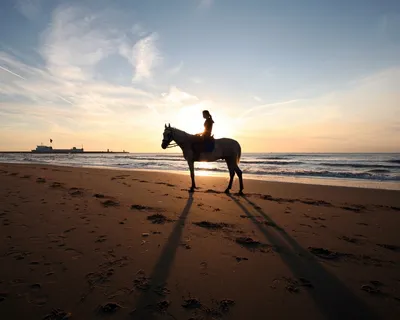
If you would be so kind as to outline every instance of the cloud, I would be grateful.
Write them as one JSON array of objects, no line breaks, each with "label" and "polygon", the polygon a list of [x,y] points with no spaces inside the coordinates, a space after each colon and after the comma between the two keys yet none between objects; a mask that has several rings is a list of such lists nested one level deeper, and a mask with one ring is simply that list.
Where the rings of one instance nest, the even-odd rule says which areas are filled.
[{"label": "cloud", "polygon": [[[31,99],[36,101],[38,97],[42,94],[48,95],[49,94],[62,100],[67,103],[72,104],[73,103],[62,96],[50,91],[47,87],[35,87],[31,81],[25,78],[30,76],[43,77],[43,73],[37,69],[29,67],[17,61],[3,53],[0,53],[0,63],[5,65],[19,69],[23,72],[25,70],[26,75],[24,77],[17,73],[12,71],[5,67],[0,65],[0,69],[19,79],[23,80],[16,83],[12,84],[14,79],[7,79],[3,76],[0,80],[1,85],[2,83],[2,89],[0,89],[0,92],[5,95],[12,95],[16,96],[21,95],[27,96],[28,95]],[[20,91],[22,87],[24,90]]]},{"label": "cloud", "polygon": [[131,31],[132,33],[137,35],[141,37],[144,37],[147,33],[147,32],[144,27],[141,24],[137,23],[136,23],[132,26]]},{"label": "cloud", "polygon": [[62,6],[53,11],[52,20],[48,28],[42,35],[42,40],[40,52],[50,73],[60,78],[78,81],[82,81],[92,77],[93,71],[96,64],[114,51],[116,44],[121,40],[115,36],[116,31],[103,27],[104,17],[100,14],[90,14],[83,8],[70,6],[68,7]]},{"label": "cloud", "polygon": [[57,8],[52,15],[52,21],[41,37],[41,45],[40,52],[50,73],[60,78],[75,81],[86,81],[95,77],[99,63],[112,55],[119,55],[126,59],[132,66],[132,81],[137,82],[152,78],[154,69],[161,61],[161,54],[156,45],[158,37],[157,33],[148,33],[141,24],[137,23],[132,24],[122,19],[118,21],[122,14],[109,9],[102,11],[89,11],[86,7],[67,6],[63,5]]},{"label": "cloud", "polygon": [[398,33],[398,31],[400,27],[400,14],[396,12],[392,12],[386,14],[381,17],[378,29],[381,33],[380,36],[385,36],[389,40],[395,42],[393,43],[397,43],[400,41],[400,37]]},{"label": "cloud", "polygon": [[[0,56],[0,93],[3,99],[0,105],[0,134],[18,136],[17,132],[12,132],[13,128],[22,128],[33,132],[28,139],[22,139],[16,144],[10,146],[16,148],[29,148],[31,144],[35,144],[40,137],[40,132],[55,132],[59,135],[63,134],[67,142],[68,135],[72,141],[77,137],[84,143],[90,141],[92,150],[96,145],[95,134],[98,134],[97,138],[115,144],[111,139],[111,132],[115,135],[119,134],[121,141],[129,141],[129,145],[120,147],[128,149],[131,144],[142,150],[149,150],[149,145],[143,146],[144,140],[126,139],[127,136],[132,136],[139,131],[144,132],[150,137],[154,136],[161,129],[165,119],[173,120],[180,108],[192,103],[200,102],[198,98],[174,86],[170,87],[169,91],[162,94],[153,91],[137,89],[129,85],[118,85],[94,79],[87,78],[84,82],[69,78],[60,78],[55,76],[48,70],[43,70],[31,65],[26,64],[15,57],[1,51]],[[12,142],[8,139],[1,142],[1,149],[9,149],[3,145]],[[158,146],[160,141],[151,139],[145,143],[154,143]],[[102,137],[102,132],[110,132],[110,137]],[[175,111],[171,111],[171,106],[178,107]],[[17,147],[23,143],[29,144],[22,147]],[[153,124],[149,127],[149,118]]]},{"label": "cloud", "polygon": [[25,80],[25,78],[11,71],[4,67],[0,66],[0,70],[1,68],[2,70],[7,72],[21,79]]},{"label": "cloud", "polygon": [[183,91],[174,86],[172,86],[169,91],[168,93],[164,93],[162,94],[163,98],[166,103],[170,103],[174,105],[181,105],[184,103],[191,103],[195,102],[199,100],[197,97]]},{"label": "cloud", "polygon": [[215,0],[200,0],[199,5],[197,5],[201,8],[207,8],[211,7],[214,1]]},{"label": "cloud", "polygon": [[[245,138],[245,143],[251,145],[251,137],[257,132],[259,145],[268,145],[268,150],[276,152],[398,152],[398,147],[400,143],[399,127],[400,111],[398,104],[400,97],[397,86],[400,80],[400,67],[395,67],[373,74],[349,86],[344,90],[339,90],[318,97],[256,106],[241,114],[238,121],[239,135]],[[253,152],[266,151],[254,148]]]},{"label": "cloud", "polygon": [[252,98],[256,101],[258,102],[262,102],[262,99],[261,98],[257,96],[253,96]]},{"label": "cloud", "polygon": [[198,77],[193,77],[190,79],[193,83],[198,84],[199,84],[203,83],[203,79],[202,79]]},{"label": "cloud", "polygon": [[[37,49],[43,59],[43,63],[12,49],[0,48],[0,94],[2,98],[0,104],[0,135],[14,138],[0,141],[0,149],[16,148],[21,149],[28,148],[37,143],[43,133],[56,132],[64,137],[66,141],[75,141],[79,136],[79,142],[90,143],[92,149],[101,143],[109,143],[117,146],[119,142],[128,144],[124,148],[134,145],[136,150],[148,150],[155,146],[159,146],[157,131],[161,130],[165,119],[176,116],[176,112],[171,113],[171,106],[176,107],[175,111],[191,103],[200,102],[198,98],[168,83],[169,90],[165,93],[165,84],[159,85],[155,71],[162,59],[161,53],[157,47],[158,35],[145,29],[139,22],[123,18],[125,14],[108,8],[101,11],[91,11],[84,6],[61,5],[53,11],[46,29],[41,33]],[[124,72],[122,80],[115,81],[108,76],[117,67],[121,68],[114,75]],[[180,64],[170,69],[166,68],[163,72],[179,72],[184,63]],[[147,138],[139,138],[138,131],[145,133]],[[31,133],[27,136],[23,137],[20,130]]]},{"label": "cloud", "polygon": [[155,43],[158,37],[156,33],[154,33],[142,39],[137,42],[134,46],[132,50],[132,61],[135,66],[135,74],[132,81],[140,81],[146,79],[150,79],[152,76],[152,72],[154,68],[160,61],[161,57]]},{"label": "cloud", "polygon": [[[62,107],[62,103],[67,103],[73,106],[70,111],[83,116],[105,115],[129,112],[133,112],[137,109],[144,108],[144,104],[154,101],[157,97],[151,93],[128,86],[123,86],[92,80],[81,83],[77,83],[68,78],[58,78],[49,72],[27,65],[4,53],[0,53],[1,76],[0,83],[0,92],[4,98],[21,99],[26,101],[26,113],[30,114],[30,110],[37,105],[41,108],[50,108],[49,104],[53,104],[58,108]],[[2,75],[8,73],[11,78]],[[12,107],[12,103],[8,103]]]},{"label": "cloud", "polygon": [[38,17],[41,12],[43,1],[44,0],[17,0],[16,5],[17,10],[23,15],[27,18],[31,20],[34,20]]},{"label": "cloud", "polygon": [[[301,100],[290,100],[286,101],[267,104],[259,105],[251,108],[247,110],[239,115],[239,118],[243,118],[248,115],[256,111],[259,111],[263,109],[280,106],[284,105],[293,104],[300,101]],[[259,114],[252,116],[258,118],[260,114],[258,113]]]},{"label": "cloud", "polygon": [[169,74],[173,75],[177,74],[182,70],[183,66],[184,65],[182,61],[178,64],[178,65],[174,67],[169,70]]}]

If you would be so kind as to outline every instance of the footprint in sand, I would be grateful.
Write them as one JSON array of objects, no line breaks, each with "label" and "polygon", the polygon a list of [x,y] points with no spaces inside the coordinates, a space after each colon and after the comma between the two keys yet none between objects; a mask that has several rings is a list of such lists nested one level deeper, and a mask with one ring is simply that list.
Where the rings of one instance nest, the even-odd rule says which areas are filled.
[{"label": "footprint in sand", "polygon": [[84,194],[84,190],[81,188],[73,187],[69,189],[69,193],[70,195],[75,197],[78,196],[82,196]]},{"label": "footprint in sand", "polygon": [[62,188],[63,186],[63,184],[59,182],[53,182],[50,186],[50,188],[55,188],[53,189]]},{"label": "footprint in sand", "polygon": [[8,297],[8,293],[6,292],[0,292],[0,303],[4,301]]},{"label": "footprint in sand", "polygon": [[134,280],[134,287],[139,290],[143,291],[147,291],[150,287],[150,283],[151,279],[150,277],[146,277],[145,273],[143,270],[139,270],[137,273],[136,277]]},{"label": "footprint in sand", "polygon": [[352,206],[345,206],[339,207],[342,209],[348,211],[356,212],[360,212],[365,209],[366,209],[366,207],[361,205],[354,205]]},{"label": "footprint in sand", "polygon": [[304,288],[313,289],[314,287],[312,283],[308,279],[300,277],[296,279],[295,278],[287,277],[281,277],[283,278],[276,279],[274,280],[272,285],[270,286],[274,289],[282,282],[286,290],[291,293],[298,293],[302,287]]},{"label": "footprint in sand", "polygon": [[328,250],[328,249],[317,247],[310,247],[308,248],[311,253],[320,258],[327,260],[339,260],[342,255],[341,253]]},{"label": "footprint in sand", "polygon": [[98,311],[98,312],[102,313],[111,314],[109,313],[114,313],[118,310],[124,307],[121,306],[121,305],[115,302],[108,302],[103,305],[99,306]]},{"label": "footprint in sand", "polygon": [[352,237],[342,236],[341,237],[337,237],[340,239],[350,243],[358,244],[360,241],[357,239]]},{"label": "footprint in sand", "polygon": [[233,256],[237,262],[246,261],[249,259],[245,257],[243,257]]},{"label": "footprint in sand", "polygon": [[136,210],[142,211],[149,210],[154,210],[154,208],[147,206],[140,205],[134,204],[132,206],[131,204],[131,209]]},{"label": "footprint in sand", "polygon": [[183,241],[181,241],[180,246],[184,247],[185,249],[190,250],[192,248],[190,244],[189,245],[190,239],[186,239]]},{"label": "footprint in sand", "polygon": [[115,176],[110,179],[113,180],[122,180],[126,178],[127,177],[129,177],[129,175],[118,175],[120,176]]},{"label": "footprint in sand", "polygon": [[53,309],[52,311],[43,318],[43,320],[68,320],[72,317],[72,313],[68,313],[61,309]]},{"label": "footprint in sand", "polygon": [[110,200],[107,200],[100,203],[105,207],[115,207],[119,206],[119,202],[109,199]]},{"label": "footprint in sand", "polygon": [[93,195],[93,197],[98,198],[105,198],[105,196],[106,195],[97,193]]},{"label": "footprint in sand", "polygon": [[376,244],[379,246],[386,249],[397,252],[400,252],[400,246],[388,244]]},{"label": "footprint in sand", "polygon": [[301,223],[298,225],[310,228],[312,228],[312,226],[308,224],[305,224]]},{"label": "footprint in sand", "polygon": [[232,225],[230,224],[220,222],[216,223],[207,221],[202,221],[198,222],[193,222],[193,224],[203,228],[215,230],[227,228],[232,227]]},{"label": "footprint in sand", "polygon": [[202,305],[199,299],[195,298],[188,298],[190,299],[185,299],[183,303],[182,302],[182,307],[186,309],[198,309],[202,307]]},{"label": "footprint in sand", "polygon": [[147,217],[147,220],[151,221],[154,224],[163,224],[167,222],[171,222],[173,220],[168,219],[165,215],[161,214],[154,214]]},{"label": "footprint in sand", "polygon": [[243,247],[252,251],[258,249],[262,248],[267,246],[267,245],[260,242],[251,238],[252,237],[237,237],[235,240],[236,243]]},{"label": "footprint in sand", "polygon": [[106,241],[107,240],[107,236],[105,235],[101,235],[94,241],[97,243],[101,243]]},{"label": "footprint in sand", "polygon": [[72,255],[72,259],[75,260],[76,260],[82,257],[83,253],[80,251],[73,248],[66,248],[65,251],[71,253]]},{"label": "footprint in sand", "polygon": [[169,187],[176,187],[176,185],[168,183],[162,182],[157,182],[154,184],[165,185]]},{"label": "footprint in sand", "polygon": [[28,293],[26,294],[28,302],[32,304],[34,304],[38,306],[42,306],[46,304],[48,299],[48,296],[42,292],[42,288],[41,284],[37,283],[30,285],[30,287]]},{"label": "footprint in sand", "polygon": [[[382,295],[383,293],[379,287],[382,285],[376,285],[376,282],[372,281],[371,280],[370,284],[366,284],[361,286],[361,290],[362,290],[372,295]],[[382,284],[379,282],[378,280],[379,284]]]},{"label": "footprint in sand", "polygon": [[153,293],[154,292],[158,295],[164,297],[170,294],[170,290],[164,285],[160,285],[153,289]]}]

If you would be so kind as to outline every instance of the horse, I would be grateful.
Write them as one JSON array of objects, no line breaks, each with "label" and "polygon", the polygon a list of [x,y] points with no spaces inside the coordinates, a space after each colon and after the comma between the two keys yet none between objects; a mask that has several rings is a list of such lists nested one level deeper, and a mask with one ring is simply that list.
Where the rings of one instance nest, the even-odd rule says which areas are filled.
[{"label": "horse", "polygon": [[[161,147],[164,149],[178,146],[182,149],[183,155],[189,166],[191,179],[191,186],[189,190],[192,194],[196,188],[194,169],[194,161],[213,162],[222,159],[226,162],[229,171],[230,177],[229,183],[225,193],[229,193],[232,186],[234,176],[236,172],[239,179],[240,187],[239,194],[243,196],[243,185],[242,172],[238,165],[240,161],[241,153],[241,146],[236,140],[227,138],[215,139],[214,151],[208,152],[201,152],[197,159],[194,158],[193,144],[196,140],[196,136],[165,124],[165,126]],[[176,145],[169,145],[173,140]]]}]

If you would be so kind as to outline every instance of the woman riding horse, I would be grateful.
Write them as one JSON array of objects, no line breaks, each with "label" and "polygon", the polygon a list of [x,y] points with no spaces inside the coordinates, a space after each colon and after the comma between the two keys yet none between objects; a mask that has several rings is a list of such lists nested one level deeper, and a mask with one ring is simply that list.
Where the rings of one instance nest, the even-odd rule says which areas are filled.
[{"label": "woman riding horse", "polygon": [[[211,133],[213,121],[210,113],[206,111],[202,113],[206,120],[204,125],[205,127],[205,135],[200,136],[190,134],[170,126],[165,125],[161,147],[165,149],[176,146],[178,146],[182,149],[183,155],[189,166],[192,185],[188,191],[193,192],[196,188],[194,166],[194,162],[199,160],[193,156],[196,154],[194,146],[196,140],[203,140],[204,136],[211,137]],[[242,172],[238,166],[241,158],[241,146],[236,140],[227,138],[222,138],[218,139],[215,139],[213,150],[203,153],[202,157],[202,161],[211,162],[217,161],[221,159],[225,161],[228,167],[230,177],[228,186],[225,192],[228,194],[232,186],[234,175],[237,174],[240,186],[239,194],[243,194],[243,183]],[[173,140],[176,145],[170,145]]]},{"label": "woman riding horse", "polygon": [[212,129],[214,122],[211,115],[208,110],[204,110],[203,113],[203,118],[206,119],[204,123],[204,132],[202,133],[196,134],[197,139],[193,146],[194,158],[194,159],[198,159],[200,155],[200,153],[205,151],[205,141],[211,138]]},{"label": "woman riding horse", "polygon": [[204,123],[204,132],[201,134],[200,135],[204,138],[209,138],[211,137],[212,129],[214,122],[211,115],[208,110],[204,110],[203,113],[203,118],[206,119]]}]

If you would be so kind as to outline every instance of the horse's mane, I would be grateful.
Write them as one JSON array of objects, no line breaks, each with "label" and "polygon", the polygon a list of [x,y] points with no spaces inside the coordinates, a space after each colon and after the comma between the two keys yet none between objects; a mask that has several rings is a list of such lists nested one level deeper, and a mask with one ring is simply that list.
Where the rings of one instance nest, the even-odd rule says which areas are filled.
[{"label": "horse's mane", "polygon": [[193,134],[188,133],[175,127],[171,127],[169,128],[180,133],[182,133],[188,136],[193,136]]}]

